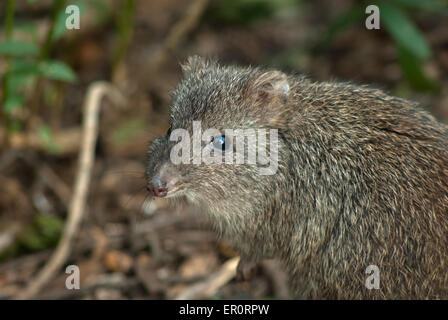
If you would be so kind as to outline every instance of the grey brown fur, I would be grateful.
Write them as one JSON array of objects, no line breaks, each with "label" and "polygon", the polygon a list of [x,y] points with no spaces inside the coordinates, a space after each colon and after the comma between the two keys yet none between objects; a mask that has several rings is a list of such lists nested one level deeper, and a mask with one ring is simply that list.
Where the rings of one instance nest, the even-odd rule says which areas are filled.
[{"label": "grey brown fur", "polygon": [[[412,102],[387,95],[383,91],[353,84],[332,82],[313,82],[303,77],[287,76],[280,72],[248,67],[222,66],[215,62],[194,57],[184,67],[184,78],[174,93],[170,115],[171,127],[191,130],[192,120],[202,120],[202,128],[277,128],[279,132],[279,167],[276,175],[260,176],[257,167],[250,165],[170,165],[169,150],[173,144],[164,137],[155,140],[150,148],[147,174],[150,179],[163,163],[181,180],[181,189],[176,195],[204,209],[213,226],[240,249],[243,256],[252,258],[275,257],[282,261],[291,278],[296,298],[377,299],[403,299],[448,298],[448,129]],[[368,276],[365,271],[369,265],[377,265],[380,271],[380,289],[367,290],[365,283]],[[289,83],[289,93],[285,96],[275,84]]]}]

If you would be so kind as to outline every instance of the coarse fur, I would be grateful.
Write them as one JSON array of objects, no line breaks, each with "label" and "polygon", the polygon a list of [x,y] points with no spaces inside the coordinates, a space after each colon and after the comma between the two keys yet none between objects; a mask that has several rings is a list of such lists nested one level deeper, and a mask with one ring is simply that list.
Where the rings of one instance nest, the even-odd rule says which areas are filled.
[{"label": "coarse fur", "polygon": [[[184,66],[184,77],[174,93],[170,113],[171,129],[184,128],[191,132],[192,120],[200,120],[203,128],[223,130],[227,128],[273,128],[279,131],[279,156],[277,174],[261,176],[256,165],[209,164],[172,164],[169,157],[171,147],[176,143],[165,137],[157,138],[150,147],[147,171],[148,179],[163,165],[168,166],[180,177],[181,187],[175,196],[182,197],[206,211],[206,215],[218,232],[231,241],[240,249],[243,256],[252,258],[275,257],[282,261],[291,278],[296,298],[369,299],[409,299],[448,298],[448,129],[412,102],[391,96],[380,90],[348,83],[330,82],[314,82],[300,76],[287,76],[282,72],[249,67],[222,66],[214,61],[193,57]],[[380,289],[366,288],[366,268],[370,265],[377,265],[380,272]]]}]

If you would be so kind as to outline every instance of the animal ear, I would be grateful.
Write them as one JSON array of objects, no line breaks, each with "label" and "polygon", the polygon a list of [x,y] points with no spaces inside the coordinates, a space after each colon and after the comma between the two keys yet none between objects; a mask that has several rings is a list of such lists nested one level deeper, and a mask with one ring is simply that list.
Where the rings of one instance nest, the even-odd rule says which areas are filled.
[{"label": "animal ear", "polygon": [[275,101],[286,102],[290,92],[290,88],[287,75],[279,71],[269,71],[257,76],[255,79],[253,79],[250,85],[250,95],[257,101],[261,103],[270,103]]},{"label": "animal ear", "polygon": [[207,67],[208,63],[207,60],[199,56],[195,55],[194,56],[190,56],[185,63],[181,64],[181,67],[184,74],[187,74],[196,72]]}]

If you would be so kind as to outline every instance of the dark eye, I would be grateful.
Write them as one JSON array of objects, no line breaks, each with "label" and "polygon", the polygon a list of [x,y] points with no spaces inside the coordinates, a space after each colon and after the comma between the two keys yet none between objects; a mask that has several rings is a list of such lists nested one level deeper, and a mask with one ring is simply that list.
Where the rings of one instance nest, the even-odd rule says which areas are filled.
[{"label": "dark eye", "polygon": [[165,136],[169,138],[171,134],[172,129],[171,126],[170,126],[167,131]]},{"label": "dark eye", "polygon": [[211,143],[211,147],[216,150],[223,151],[225,151],[227,148],[226,143],[226,139],[225,135],[222,135],[222,136],[214,138],[212,138]]}]

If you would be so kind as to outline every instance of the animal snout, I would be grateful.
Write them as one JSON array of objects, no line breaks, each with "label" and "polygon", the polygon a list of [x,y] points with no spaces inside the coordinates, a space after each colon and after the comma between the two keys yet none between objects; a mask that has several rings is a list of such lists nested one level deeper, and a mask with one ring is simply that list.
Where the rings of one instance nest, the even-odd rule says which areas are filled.
[{"label": "animal snout", "polygon": [[155,196],[160,197],[164,197],[167,195],[168,191],[167,182],[161,178],[159,177],[155,177],[148,182],[147,189],[148,191],[153,193]]},{"label": "animal snout", "polygon": [[172,169],[165,166],[156,171],[156,172],[152,178],[148,182],[147,186],[147,190],[155,196],[160,197],[166,197],[167,195],[171,195],[175,193],[179,188],[179,183],[178,174]]}]

